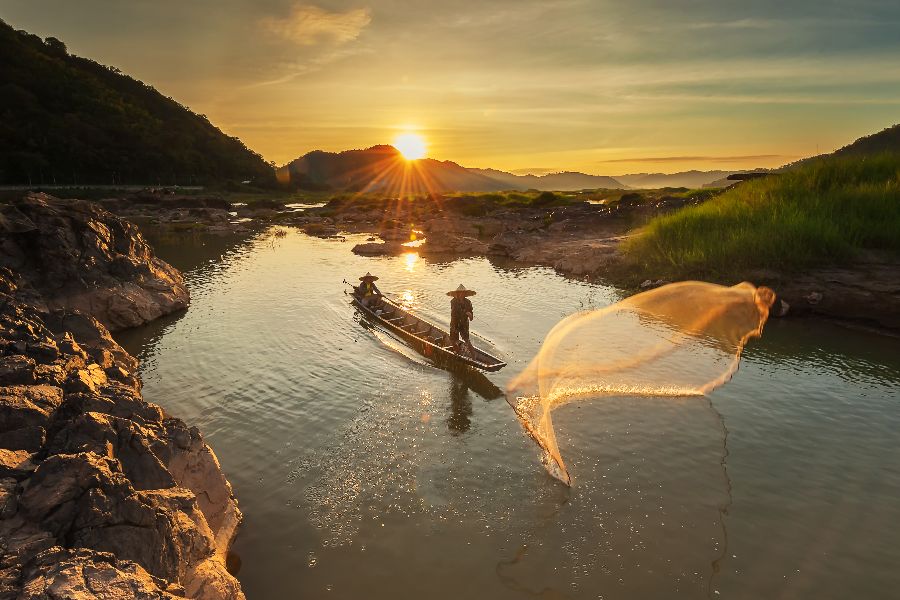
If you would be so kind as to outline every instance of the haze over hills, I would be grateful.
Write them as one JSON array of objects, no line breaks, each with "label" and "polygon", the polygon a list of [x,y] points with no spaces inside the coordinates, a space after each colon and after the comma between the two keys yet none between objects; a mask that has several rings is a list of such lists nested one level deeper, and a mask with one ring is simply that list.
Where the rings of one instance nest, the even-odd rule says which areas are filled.
[{"label": "haze over hills", "polygon": [[708,171],[691,170],[689,171],[669,174],[661,173],[647,173],[631,174],[616,176],[617,180],[632,188],[651,188],[676,187],[699,188],[714,181],[719,180],[739,171],[714,170]]},{"label": "haze over hills", "polygon": [[113,183],[164,184],[205,184],[252,180],[258,184],[275,184],[271,166],[238,139],[225,134],[205,119],[147,85],[102,64],[69,54],[64,44],[56,38],[43,39],[0,22],[0,184],[109,184]]},{"label": "haze over hills", "polygon": [[506,184],[508,189],[516,189],[523,190],[530,189],[564,191],[599,188],[618,189],[623,188],[623,183],[615,178],[607,176],[590,175],[578,172],[568,172],[550,173],[542,175],[518,175],[494,169],[481,169],[473,168],[469,171],[481,174]]}]

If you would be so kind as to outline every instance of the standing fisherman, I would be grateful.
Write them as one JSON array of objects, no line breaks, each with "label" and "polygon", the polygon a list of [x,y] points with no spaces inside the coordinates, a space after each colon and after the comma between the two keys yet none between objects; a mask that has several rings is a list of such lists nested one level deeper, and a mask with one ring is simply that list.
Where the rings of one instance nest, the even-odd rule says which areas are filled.
[{"label": "standing fisherman", "polygon": [[[474,296],[477,292],[465,288],[461,283],[456,290],[447,292],[447,295],[452,297],[451,302],[451,311],[450,334],[453,343],[457,353],[461,354],[464,346],[469,354],[474,353],[474,349],[470,341],[469,332],[469,321],[473,320],[473,306],[467,296]],[[462,344],[459,342],[462,338]]]},{"label": "standing fisherman", "polygon": [[380,300],[382,295],[380,291],[374,283],[379,278],[368,272],[358,279],[362,282],[356,289],[358,290],[362,305],[366,307],[372,307]]}]

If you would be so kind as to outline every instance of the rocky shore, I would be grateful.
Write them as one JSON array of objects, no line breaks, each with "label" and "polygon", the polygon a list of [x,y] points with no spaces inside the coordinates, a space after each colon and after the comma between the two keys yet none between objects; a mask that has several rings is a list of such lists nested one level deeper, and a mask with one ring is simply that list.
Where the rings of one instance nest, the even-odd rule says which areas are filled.
[{"label": "rocky shore", "polygon": [[[664,274],[647,271],[621,251],[621,243],[650,218],[705,199],[673,196],[661,192],[657,195],[628,195],[611,204],[574,203],[562,206],[530,206],[511,209],[486,202],[476,207],[469,203],[424,204],[407,212],[391,207],[373,207],[365,202],[338,201],[302,216],[299,225],[314,235],[332,235],[340,231],[372,232],[380,238],[352,248],[355,253],[368,256],[400,254],[412,250],[408,242],[414,238],[417,252],[438,257],[484,256],[503,265],[546,266],[568,276],[610,283],[627,290],[639,291],[667,283]],[[812,269],[800,274],[763,271],[737,274],[733,277],[705,277],[729,285],[746,280],[775,289],[779,297],[774,316],[815,316],[891,335],[900,335],[900,261],[893,257],[872,255],[846,266]]]},{"label": "rocky shore", "polygon": [[180,273],[168,264],[155,257],[134,224],[113,216],[93,202],[57,199],[43,194],[30,194],[0,206],[0,264],[18,275],[31,295],[29,301],[41,310],[65,309],[77,310],[95,317],[111,331],[137,326],[188,306],[189,295]]},{"label": "rocky shore", "polygon": [[113,340],[108,329],[133,326],[187,306],[188,296],[179,272],[155,257],[134,226],[89,203],[35,195],[0,206],[0,471],[0,599],[164,598],[243,599],[239,582],[226,570],[226,555],[242,516],[216,457],[199,432],[142,397],[137,361]]},{"label": "rocky shore", "polygon": [[[621,251],[621,243],[651,217],[706,200],[716,192],[685,196],[671,190],[629,192],[603,200],[574,201],[546,192],[528,204],[505,204],[498,195],[423,198],[413,201],[364,197],[333,198],[325,206],[300,209],[289,207],[270,199],[249,206],[232,204],[219,197],[168,197],[150,194],[103,201],[113,212],[175,228],[198,227],[208,231],[246,231],[273,224],[299,227],[312,236],[331,237],[349,233],[369,233],[371,239],[352,248],[355,253],[365,256],[397,255],[412,251],[446,261],[465,256],[484,256],[503,266],[547,266],[569,277],[603,281],[634,292],[667,282],[667,274],[648,271]],[[730,278],[710,275],[701,277],[730,285],[745,279],[777,289],[781,301],[776,308],[788,316],[816,316],[893,335],[900,335],[900,261],[890,256],[869,256],[850,265],[813,269],[803,273],[768,271],[741,273]]]}]

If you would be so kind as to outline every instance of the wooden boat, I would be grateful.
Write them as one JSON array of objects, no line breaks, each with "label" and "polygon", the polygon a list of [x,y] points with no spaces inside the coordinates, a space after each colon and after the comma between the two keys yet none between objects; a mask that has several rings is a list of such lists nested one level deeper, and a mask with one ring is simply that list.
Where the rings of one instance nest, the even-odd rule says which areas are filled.
[{"label": "wooden boat", "polygon": [[473,346],[473,353],[459,353],[455,351],[448,333],[436,325],[414,315],[395,302],[383,296],[372,307],[364,306],[355,287],[351,295],[353,304],[369,319],[381,325],[401,338],[425,357],[438,364],[451,365],[467,365],[483,371],[494,372],[506,367],[506,363],[484,351]]}]

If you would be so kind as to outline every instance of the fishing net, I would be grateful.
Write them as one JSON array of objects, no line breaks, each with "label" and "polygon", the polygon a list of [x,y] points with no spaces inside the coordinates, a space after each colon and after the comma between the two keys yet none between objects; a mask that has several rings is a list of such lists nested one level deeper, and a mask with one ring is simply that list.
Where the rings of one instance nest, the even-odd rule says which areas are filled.
[{"label": "fishing net", "polygon": [[772,290],[746,283],[730,287],[701,282],[680,282],[638,294],[603,309],[577,313],[562,320],[547,335],[539,352],[524,371],[508,385],[507,398],[526,430],[544,450],[543,461],[549,472],[570,486],[571,479],[559,450],[552,422],[552,410],[569,401],[614,396],[692,396],[705,394],[728,381],[738,368],[741,352],[748,338],[760,336],[774,298]]}]

